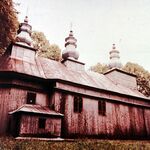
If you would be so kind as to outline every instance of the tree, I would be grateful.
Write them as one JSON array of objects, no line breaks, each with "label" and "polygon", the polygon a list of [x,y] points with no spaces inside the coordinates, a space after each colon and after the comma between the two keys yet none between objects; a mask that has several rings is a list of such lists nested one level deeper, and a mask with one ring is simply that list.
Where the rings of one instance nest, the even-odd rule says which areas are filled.
[{"label": "tree", "polygon": [[108,69],[109,71],[109,69],[108,65],[99,63],[98,63],[95,65],[90,67],[89,70],[100,73],[103,73],[107,71]]},{"label": "tree", "polygon": [[31,36],[33,41],[33,44],[35,49],[38,49],[38,55],[44,57],[58,61],[61,59],[61,51],[58,45],[54,44],[50,44],[43,32],[33,31]]},{"label": "tree", "polygon": [[143,67],[139,65],[134,63],[128,62],[123,68],[123,70],[127,71],[127,72],[135,74],[137,76],[137,80],[138,90],[146,96],[150,96],[150,73],[143,68]]},{"label": "tree", "polygon": [[[150,73],[144,69],[144,68],[139,65],[134,63],[128,62],[122,69],[126,71],[127,72],[134,74],[137,76],[137,87],[139,91],[143,94],[148,97],[149,95],[150,97]],[[104,64],[97,63],[95,66],[90,67],[90,70],[95,72],[102,73],[107,72],[105,71],[109,70],[108,66]]]},{"label": "tree", "polygon": [[17,16],[17,12],[14,7],[12,0],[1,0],[0,3],[0,55],[2,55],[6,49],[6,48],[10,43],[10,42],[14,41],[17,31],[19,23],[18,24]]}]

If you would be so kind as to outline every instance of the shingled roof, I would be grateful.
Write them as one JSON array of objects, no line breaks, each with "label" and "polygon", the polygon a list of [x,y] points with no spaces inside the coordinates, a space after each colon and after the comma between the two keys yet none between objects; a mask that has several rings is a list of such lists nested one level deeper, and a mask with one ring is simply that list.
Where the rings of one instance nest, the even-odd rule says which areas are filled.
[{"label": "shingled roof", "polygon": [[119,84],[115,84],[109,79],[104,75],[89,71],[81,70],[83,71],[75,71],[68,69],[65,65],[60,62],[59,62],[45,58],[39,57],[35,57],[35,61],[32,63],[31,63],[21,60],[16,59],[11,57],[7,55],[5,56],[0,58],[0,71],[11,71],[21,73],[38,77],[45,79],[59,79],[67,81],[74,83],[80,84],[91,87],[109,91],[115,92],[140,98],[149,99],[136,90],[125,87]]}]

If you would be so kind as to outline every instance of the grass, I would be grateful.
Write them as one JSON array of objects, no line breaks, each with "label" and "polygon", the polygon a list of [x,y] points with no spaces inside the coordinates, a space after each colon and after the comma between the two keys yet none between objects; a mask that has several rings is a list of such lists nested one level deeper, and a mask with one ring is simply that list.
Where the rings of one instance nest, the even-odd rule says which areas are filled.
[{"label": "grass", "polygon": [[150,150],[150,141],[145,141],[119,140],[106,140],[88,139],[80,139],[72,141],[55,142],[49,141],[30,140],[15,140],[14,138],[6,137],[1,137],[0,140],[0,150]]}]

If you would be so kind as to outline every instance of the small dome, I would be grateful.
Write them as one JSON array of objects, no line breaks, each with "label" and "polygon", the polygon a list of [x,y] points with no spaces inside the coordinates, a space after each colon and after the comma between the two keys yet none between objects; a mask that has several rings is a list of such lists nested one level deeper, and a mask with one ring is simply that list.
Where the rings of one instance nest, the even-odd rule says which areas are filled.
[{"label": "small dome", "polygon": [[28,17],[26,16],[23,23],[21,23],[18,31],[18,35],[16,37],[16,42],[29,46],[32,46],[32,41],[31,36],[32,28],[28,23]]},{"label": "small dome", "polygon": [[62,53],[62,58],[65,59],[69,58],[73,58],[77,60],[79,57],[79,52],[77,51],[68,50],[64,50]]},{"label": "small dome", "polygon": [[114,43],[112,49],[109,53],[110,55],[110,61],[109,66],[110,70],[112,68],[122,68],[122,65],[120,61],[119,51],[115,49],[117,48],[116,47]]},{"label": "small dome", "polygon": [[66,38],[65,39],[65,43],[66,41],[65,45],[66,49],[62,52],[62,57],[63,59],[72,58],[77,60],[79,57],[79,52],[77,51],[76,50],[77,45],[76,44],[77,40],[75,39],[73,35],[73,31],[71,30],[68,37]]}]

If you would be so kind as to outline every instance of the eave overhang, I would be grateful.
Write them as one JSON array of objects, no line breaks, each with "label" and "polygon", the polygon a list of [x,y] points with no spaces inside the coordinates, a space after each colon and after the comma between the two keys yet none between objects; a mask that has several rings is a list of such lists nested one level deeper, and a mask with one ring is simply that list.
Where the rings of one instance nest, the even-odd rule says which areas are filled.
[{"label": "eave overhang", "polygon": [[57,88],[56,85],[57,81],[58,82],[62,83],[66,85],[71,85],[73,86],[82,88],[98,92],[100,92],[116,95],[121,97],[125,97],[132,98],[142,101],[146,101],[150,102],[150,99],[145,97],[140,97],[132,95],[129,95],[113,91],[102,89],[90,86],[77,83],[74,82],[61,79],[56,79],[58,78],[54,79],[55,78],[51,79],[47,79],[31,75],[29,75],[17,72],[11,71],[0,71],[0,77],[3,78],[16,78],[17,76],[17,79],[21,79],[31,81],[37,81],[42,83],[43,84],[44,84],[49,87],[55,89],[53,88]]}]

